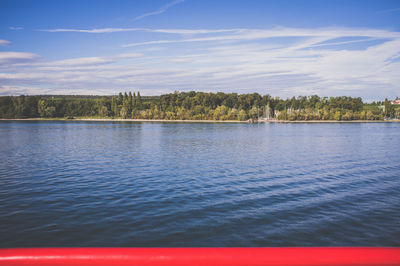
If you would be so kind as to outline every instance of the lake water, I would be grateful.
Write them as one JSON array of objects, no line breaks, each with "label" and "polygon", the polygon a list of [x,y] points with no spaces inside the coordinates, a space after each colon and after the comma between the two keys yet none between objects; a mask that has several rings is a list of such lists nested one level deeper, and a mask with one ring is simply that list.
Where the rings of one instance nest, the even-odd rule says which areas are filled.
[{"label": "lake water", "polygon": [[276,124],[160,123],[49,121],[15,122],[3,121],[0,125],[0,247],[85,246],[179,247],[184,246],[244,246],[248,247],[271,246],[400,246],[400,123]]}]

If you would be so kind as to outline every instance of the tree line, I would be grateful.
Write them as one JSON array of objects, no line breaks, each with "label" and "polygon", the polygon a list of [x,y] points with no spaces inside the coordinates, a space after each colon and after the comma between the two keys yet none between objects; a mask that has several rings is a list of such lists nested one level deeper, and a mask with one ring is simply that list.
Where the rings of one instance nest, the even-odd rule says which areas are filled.
[{"label": "tree line", "polygon": [[112,96],[6,96],[0,97],[0,118],[67,118],[84,117],[146,119],[189,120],[255,120],[268,114],[270,118],[282,120],[381,120],[387,118],[400,118],[400,108],[395,108],[388,99],[383,102],[364,103],[360,97],[337,97],[301,96],[284,99],[256,93],[246,94],[229,93],[183,92],[176,92],[159,96],[152,96],[142,97],[139,92],[127,92]]}]

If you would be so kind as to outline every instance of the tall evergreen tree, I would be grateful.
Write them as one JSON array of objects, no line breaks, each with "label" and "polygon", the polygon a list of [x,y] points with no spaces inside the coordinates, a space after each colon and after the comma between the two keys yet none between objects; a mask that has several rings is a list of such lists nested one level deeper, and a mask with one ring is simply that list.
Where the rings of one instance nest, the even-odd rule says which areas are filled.
[{"label": "tall evergreen tree", "polygon": [[137,93],[136,104],[138,109],[141,109],[142,107],[142,102],[140,92]]},{"label": "tall evergreen tree", "polygon": [[117,104],[120,105],[121,105],[123,101],[123,95],[121,91],[118,96],[118,97],[117,101],[118,99]]},{"label": "tall evergreen tree", "polygon": [[130,92],[129,91],[128,100],[130,103],[131,105],[132,103],[132,93]]},{"label": "tall evergreen tree", "polygon": [[118,105],[118,101],[116,97],[114,96],[113,95],[111,102],[111,112],[113,117],[116,116],[120,115],[119,114]]},{"label": "tall evergreen tree", "polygon": [[135,108],[136,104],[136,94],[134,91],[132,98],[132,107]]}]

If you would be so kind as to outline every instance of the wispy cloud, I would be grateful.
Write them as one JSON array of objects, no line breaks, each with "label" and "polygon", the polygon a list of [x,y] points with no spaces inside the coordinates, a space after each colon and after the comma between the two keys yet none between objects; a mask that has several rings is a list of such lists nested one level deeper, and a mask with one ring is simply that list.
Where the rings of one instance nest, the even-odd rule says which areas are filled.
[{"label": "wispy cloud", "polygon": [[131,47],[147,45],[162,44],[197,42],[206,42],[215,41],[219,42],[232,41],[251,41],[271,38],[296,37],[305,37],[309,38],[313,37],[321,39],[320,41],[343,37],[362,37],[387,38],[400,37],[400,33],[395,33],[382,30],[356,29],[305,29],[281,28],[271,29],[273,30],[251,29],[239,29],[227,30],[219,33],[228,33],[219,35],[171,40],[160,40],[123,44],[122,47]]},{"label": "wispy cloud", "polygon": [[18,27],[10,26],[9,29],[12,30],[21,30],[24,28],[22,27]]},{"label": "wispy cloud", "polygon": [[222,29],[218,30],[198,29],[161,29],[139,28],[108,28],[86,29],[77,29],[59,28],[57,29],[44,29],[38,31],[53,32],[65,32],[88,33],[99,34],[106,33],[129,32],[143,32],[162,33],[169,34],[190,35],[207,34],[233,32],[238,30],[236,29]]},{"label": "wispy cloud", "polygon": [[341,95],[362,96],[366,99],[376,99],[380,97],[390,97],[397,92],[400,81],[400,33],[395,31],[349,28],[322,28],[316,29],[277,28],[273,29],[248,29],[206,30],[174,29],[175,30],[151,29],[153,33],[167,32],[180,35],[176,38],[155,40],[159,33],[146,42],[128,44],[132,46],[145,46],[133,49],[126,46],[127,52],[136,52],[117,55],[74,58],[66,58],[62,60],[48,61],[34,54],[0,54],[0,79],[0,83],[8,88],[36,88],[40,87],[53,88],[47,93],[84,93],[90,88],[97,88],[90,93],[109,94],[132,87],[139,88],[145,95],[168,92],[172,89],[218,90],[242,92],[251,92],[256,91],[284,97],[295,95],[307,95],[317,93],[321,95]]},{"label": "wispy cloud", "polygon": [[60,67],[64,69],[79,68],[79,67],[92,66],[97,67],[102,65],[116,63],[117,61],[138,58],[144,55],[137,53],[125,53],[123,54],[118,54],[113,56],[97,57],[85,57],[75,58],[63,60],[59,60],[47,62],[41,62],[35,64],[43,69],[43,67]]},{"label": "wispy cloud", "polygon": [[379,40],[379,38],[363,38],[365,39],[354,40],[338,42],[319,43],[309,47],[315,47],[328,46],[341,45],[348,44],[359,43],[372,41],[377,40]]},{"label": "wispy cloud", "polygon": [[388,9],[379,11],[376,13],[384,13],[399,12],[400,10],[400,8],[394,8],[392,9]]},{"label": "wispy cloud", "polygon": [[36,54],[23,52],[0,52],[0,66],[4,64],[5,65],[9,65],[17,63],[31,62],[40,58],[40,56]]},{"label": "wispy cloud", "polygon": [[146,31],[146,29],[138,28],[109,28],[89,29],[72,29],[64,28],[60,28],[58,29],[47,29],[41,30],[39,31],[52,32],[69,32],[88,33],[93,33],[97,34],[104,33],[126,32],[139,31]]},{"label": "wispy cloud", "polygon": [[0,46],[6,46],[10,44],[11,42],[6,40],[0,39]]},{"label": "wispy cloud", "polygon": [[145,13],[134,18],[133,21],[137,21],[149,16],[151,16],[161,14],[165,12],[170,8],[180,3],[184,2],[184,0],[175,0],[173,1],[168,3],[164,5],[158,9],[154,11],[146,13]]}]

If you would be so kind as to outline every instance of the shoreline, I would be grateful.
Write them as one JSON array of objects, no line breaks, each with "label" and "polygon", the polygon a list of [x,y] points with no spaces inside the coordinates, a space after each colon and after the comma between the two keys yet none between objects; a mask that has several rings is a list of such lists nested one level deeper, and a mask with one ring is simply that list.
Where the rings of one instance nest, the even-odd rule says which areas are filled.
[{"label": "shoreline", "polygon": [[72,121],[70,122],[77,121],[81,121],[104,122],[158,122],[181,123],[235,123],[249,123],[248,121],[228,120],[174,120],[152,119],[114,119],[108,118],[110,119],[104,118],[76,118],[72,119],[62,118],[24,118],[6,119],[0,118],[0,121]]},{"label": "shoreline", "polygon": [[341,121],[333,120],[297,120],[293,121],[285,120],[277,120],[271,122],[280,123],[399,123],[400,121],[400,120],[339,120]]},{"label": "shoreline", "polygon": [[297,120],[293,121],[285,120],[264,120],[252,121],[248,120],[244,121],[232,120],[175,120],[153,119],[127,119],[95,118],[76,118],[72,119],[62,118],[16,118],[7,119],[5,118],[0,118],[0,121],[77,121],[110,122],[145,122],[178,123],[283,123],[287,124],[292,123],[399,123],[400,121],[399,119],[395,120],[354,120],[344,121],[330,120]]}]

